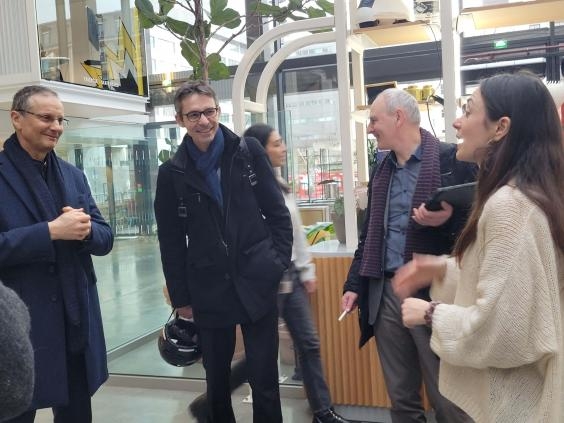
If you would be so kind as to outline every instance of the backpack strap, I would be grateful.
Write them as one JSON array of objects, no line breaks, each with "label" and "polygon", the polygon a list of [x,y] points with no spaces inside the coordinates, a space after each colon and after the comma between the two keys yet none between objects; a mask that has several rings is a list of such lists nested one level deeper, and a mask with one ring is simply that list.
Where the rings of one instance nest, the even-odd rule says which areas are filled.
[{"label": "backpack strap", "polygon": [[183,190],[183,183],[184,173],[180,171],[173,169],[172,172],[172,177],[174,189],[177,197],[178,210],[178,217],[186,218],[188,214],[187,211],[187,207],[184,201]]},{"label": "backpack strap", "polygon": [[182,221],[182,228],[186,237],[188,244],[188,210],[184,198],[184,172],[172,168],[172,178],[174,190],[177,197],[177,215]]},{"label": "backpack strap", "polygon": [[242,156],[245,162],[245,166],[247,173],[248,180],[251,186],[254,187],[258,184],[257,176],[252,165],[253,161],[253,157],[246,142],[245,137],[241,137],[239,145],[240,151],[242,152]]}]

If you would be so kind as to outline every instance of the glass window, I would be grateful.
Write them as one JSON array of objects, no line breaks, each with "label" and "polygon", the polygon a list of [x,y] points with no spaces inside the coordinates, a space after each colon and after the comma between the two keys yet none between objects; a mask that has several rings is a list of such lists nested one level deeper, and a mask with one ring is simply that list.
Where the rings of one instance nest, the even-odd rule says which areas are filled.
[{"label": "glass window", "polygon": [[75,1],[41,0],[36,5],[40,51],[41,71],[43,79],[60,81],[142,96],[148,96],[145,69],[143,31],[140,27],[133,1],[102,0],[90,1]]}]

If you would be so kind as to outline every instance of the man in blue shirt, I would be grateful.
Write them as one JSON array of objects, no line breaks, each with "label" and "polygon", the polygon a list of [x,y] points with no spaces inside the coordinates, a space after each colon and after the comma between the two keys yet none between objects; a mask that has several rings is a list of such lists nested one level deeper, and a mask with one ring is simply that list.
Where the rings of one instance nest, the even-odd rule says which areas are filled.
[{"label": "man in blue shirt", "polygon": [[[422,379],[425,384],[428,397],[436,413],[437,421],[452,423],[470,421],[467,415],[438,392],[437,381],[439,361],[430,348],[430,328],[422,326],[412,329],[403,327],[399,299],[394,295],[390,281],[396,269],[411,259],[413,252],[438,254],[450,252],[455,238],[464,223],[468,210],[456,210],[444,202],[442,211],[429,212],[427,226],[419,225],[411,218],[414,210],[422,205],[437,188],[474,181],[475,166],[455,161],[456,145],[439,142],[433,135],[420,127],[420,114],[417,101],[405,91],[392,88],[382,92],[371,105],[368,131],[377,138],[379,149],[391,150],[372,171],[368,188],[369,198],[365,223],[344,288],[341,309],[350,311],[358,304],[360,311],[361,347],[374,335],[385,380],[392,405],[391,413],[393,422],[426,422],[420,394]],[[417,294],[423,298],[428,298],[428,292],[422,291]]]}]

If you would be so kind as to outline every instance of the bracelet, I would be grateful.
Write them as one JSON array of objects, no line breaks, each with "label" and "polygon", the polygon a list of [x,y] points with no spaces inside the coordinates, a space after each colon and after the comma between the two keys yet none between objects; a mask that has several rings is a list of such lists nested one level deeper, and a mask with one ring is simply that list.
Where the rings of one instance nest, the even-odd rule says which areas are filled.
[{"label": "bracelet", "polygon": [[439,301],[431,301],[428,308],[425,312],[424,317],[425,324],[430,327],[432,327],[432,320],[433,314],[437,305],[442,303]]}]

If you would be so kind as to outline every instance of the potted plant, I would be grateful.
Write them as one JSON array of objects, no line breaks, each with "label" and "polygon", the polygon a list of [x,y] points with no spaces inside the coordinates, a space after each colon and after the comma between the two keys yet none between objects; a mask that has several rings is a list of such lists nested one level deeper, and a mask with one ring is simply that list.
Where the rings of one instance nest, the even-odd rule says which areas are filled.
[{"label": "potted plant", "polygon": [[344,196],[338,196],[333,203],[333,207],[331,212],[331,216],[333,223],[335,234],[340,243],[346,243],[345,215],[344,202]]},{"label": "potted plant", "polygon": [[[346,243],[345,215],[344,198],[341,194],[334,200],[331,216],[333,223],[333,225],[336,236],[340,243]],[[355,188],[355,201],[356,205],[357,227],[358,233],[360,234],[364,220],[367,204],[367,187],[364,185]]]}]

